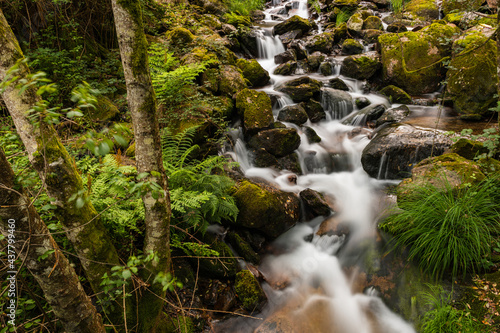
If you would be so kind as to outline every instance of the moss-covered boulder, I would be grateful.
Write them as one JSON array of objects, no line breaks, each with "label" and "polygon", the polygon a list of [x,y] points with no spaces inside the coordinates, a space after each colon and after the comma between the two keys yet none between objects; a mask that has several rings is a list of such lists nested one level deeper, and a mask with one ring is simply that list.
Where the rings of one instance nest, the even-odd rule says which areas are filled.
[{"label": "moss-covered boulder", "polygon": [[256,149],[263,148],[268,152],[277,157],[283,157],[292,153],[300,146],[300,137],[294,128],[274,128],[276,129],[263,130],[251,138],[248,142],[249,146]]},{"label": "moss-covered boulder", "polygon": [[393,85],[389,85],[380,90],[380,93],[388,97],[389,99],[392,103],[411,104],[412,102],[411,96],[409,95],[402,89]]},{"label": "moss-covered boulder", "polygon": [[327,61],[323,62],[322,62],[319,67],[319,71],[322,75],[327,76],[331,76],[334,72],[334,66],[331,62]]},{"label": "moss-covered boulder", "polygon": [[370,29],[366,29],[361,32],[361,36],[364,42],[370,44],[377,43],[378,41],[378,37],[384,33],[384,31],[380,30]]},{"label": "moss-covered boulder", "polygon": [[335,43],[339,43],[342,40],[348,37],[348,32],[347,23],[344,22],[334,29],[333,33],[334,35],[334,41]]},{"label": "moss-covered boulder", "polygon": [[410,115],[410,111],[408,107],[406,105],[402,105],[400,106],[395,108],[387,109],[381,117],[377,119],[375,126],[378,127],[386,123],[392,123],[401,122]]},{"label": "moss-covered boulder", "polygon": [[495,42],[491,40],[478,31],[473,31],[466,34],[464,38],[460,38],[453,44],[454,56],[451,61],[447,76],[448,85],[447,90],[453,101],[455,110],[459,112],[461,119],[472,120],[477,120],[483,117],[488,111],[490,107],[495,105],[497,99],[493,96],[497,93],[497,85],[498,79],[496,58],[497,50]]},{"label": "moss-covered boulder", "polygon": [[268,95],[264,92],[247,89],[244,89],[236,95],[236,107],[240,116],[243,120],[243,126],[246,131],[251,133],[269,127],[274,122],[271,101]]},{"label": "moss-covered boulder", "polygon": [[292,60],[285,63],[283,63],[276,67],[273,73],[273,74],[278,75],[282,75],[286,76],[295,74],[295,72],[297,68],[297,62]]},{"label": "moss-covered boulder", "polygon": [[348,91],[349,91],[349,87],[348,86],[342,79],[338,78],[333,78],[329,80],[329,84],[331,88],[339,90]]},{"label": "moss-covered boulder", "polygon": [[102,122],[106,122],[114,117],[119,113],[118,109],[108,97],[101,95],[97,96],[97,103],[94,108],[87,108],[85,113],[85,117],[92,121]]},{"label": "moss-covered boulder", "polygon": [[[220,63],[220,62],[216,54],[212,52],[209,52],[206,48],[202,47],[195,47],[191,52],[182,57],[181,61],[182,65],[192,65],[197,64],[201,62],[210,62],[214,65],[216,65]],[[214,67],[216,66],[211,66]]]},{"label": "moss-covered boulder", "polygon": [[230,97],[246,88],[247,85],[241,73],[237,67],[230,65],[221,66],[219,73],[219,89],[218,89],[220,93]]},{"label": "moss-covered boulder", "polygon": [[312,100],[310,100],[306,102],[302,102],[299,104],[305,111],[307,115],[311,122],[315,123],[320,121],[324,119],[326,119],[326,114],[321,104],[321,103],[311,99]]},{"label": "moss-covered boulder", "polygon": [[346,55],[350,55],[359,54],[363,52],[364,48],[362,44],[354,39],[346,39],[342,44],[342,53]]},{"label": "moss-covered boulder", "polygon": [[311,30],[313,29],[313,24],[306,19],[302,18],[297,15],[295,15],[285,21],[274,26],[273,31],[273,35],[281,35],[287,32],[295,30],[299,30],[305,35]]},{"label": "moss-covered boulder", "polygon": [[392,23],[387,26],[386,31],[392,33],[397,33],[404,32],[408,31],[408,30],[405,24],[399,21],[397,21]]},{"label": "moss-covered boulder", "polygon": [[470,0],[466,1],[460,0],[443,0],[442,3],[442,10],[445,15],[453,11],[463,12],[461,11],[471,12],[476,11],[481,5],[484,1],[485,0]]},{"label": "moss-covered boulder", "polygon": [[347,22],[347,28],[351,33],[356,34],[360,32],[363,28],[364,21],[363,20],[362,14],[358,12],[351,16]]},{"label": "moss-covered boulder", "polygon": [[435,23],[416,32],[405,32],[398,35],[393,33],[384,34],[379,37],[379,41],[381,52],[381,58],[383,69],[383,78],[388,82],[402,88],[410,94],[419,94],[432,92],[436,91],[440,83],[444,79],[445,69],[443,62],[444,58],[451,55],[451,40],[459,30],[456,26]]},{"label": "moss-covered boulder", "polygon": [[171,45],[175,47],[184,47],[191,43],[194,39],[194,35],[188,30],[182,27],[175,27],[174,29],[169,32],[167,37],[169,38],[170,42]]},{"label": "moss-covered boulder", "polygon": [[327,54],[331,52],[335,38],[334,34],[330,32],[326,32],[324,33],[318,34],[310,38],[306,42],[305,47],[309,53],[317,51]]},{"label": "moss-covered boulder", "polygon": [[316,143],[318,143],[322,141],[321,137],[319,137],[319,136],[314,129],[308,126],[303,126],[303,128],[304,134],[305,134],[309,144]]},{"label": "moss-covered boulder", "polygon": [[280,121],[288,122],[293,123],[300,126],[301,125],[305,123],[308,119],[308,115],[304,109],[300,104],[295,104],[297,105],[288,105],[284,107],[279,112],[277,119]]},{"label": "moss-covered boulder", "polygon": [[260,303],[266,300],[266,296],[261,287],[258,281],[252,273],[248,270],[241,270],[236,276],[234,288],[238,297],[242,303],[244,308],[250,311],[256,310]]},{"label": "moss-covered boulder", "polygon": [[243,59],[238,59],[236,64],[241,70],[245,79],[249,80],[253,87],[259,87],[264,86],[268,84],[270,79],[269,73],[254,59],[249,60]]},{"label": "moss-covered boulder", "polygon": [[258,41],[259,37],[256,31],[251,29],[239,29],[238,32],[237,38],[239,42],[241,47],[245,52],[254,57],[259,57],[259,52]]},{"label": "moss-covered boulder", "polygon": [[437,5],[435,0],[412,0],[404,6],[404,12],[412,14],[425,20],[437,20],[439,17],[439,9]]},{"label": "moss-covered boulder", "polygon": [[253,183],[247,180],[244,180],[236,185],[233,194],[240,212],[237,219],[236,224],[248,228],[260,230],[269,237],[275,238],[294,225],[299,220],[300,214],[300,202],[298,198],[295,194],[289,192],[285,192],[266,185]]},{"label": "moss-covered boulder", "polygon": [[320,89],[322,85],[320,81],[312,79],[306,76],[284,82],[276,86],[274,90],[287,94],[295,102],[309,101],[312,98],[319,98]]},{"label": "moss-covered boulder", "polygon": [[239,256],[243,257],[246,261],[251,263],[258,264],[260,260],[260,256],[255,252],[251,245],[236,232],[228,231],[225,238],[227,241],[233,248]]},{"label": "moss-covered boulder", "polygon": [[341,74],[356,79],[363,80],[371,78],[377,71],[381,66],[380,58],[377,52],[370,52],[362,54],[351,56],[346,57],[343,61],[343,65],[341,68]]},{"label": "moss-covered boulder", "polygon": [[383,24],[380,18],[376,16],[368,16],[363,22],[363,30],[368,29],[380,30],[384,30]]},{"label": "moss-covered boulder", "polygon": [[217,93],[219,89],[219,70],[215,68],[209,68],[202,72],[200,76],[200,81],[201,85],[209,91],[213,93]]},{"label": "moss-covered boulder", "polygon": [[287,50],[287,51],[280,53],[274,56],[274,60],[276,64],[281,64],[285,63],[289,61],[294,61],[296,60],[296,56],[294,51],[292,50]]},{"label": "moss-covered boulder", "polygon": [[488,153],[488,149],[484,146],[482,142],[474,141],[465,138],[461,138],[456,142],[452,145],[450,149],[452,153],[455,153],[467,159],[472,160],[475,158]]},{"label": "moss-covered boulder", "polygon": [[324,61],[326,57],[325,54],[322,53],[318,51],[316,51],[307,57],[307,62],[309,67],[311,71],[317,71],[319,68],[320,64]]}]

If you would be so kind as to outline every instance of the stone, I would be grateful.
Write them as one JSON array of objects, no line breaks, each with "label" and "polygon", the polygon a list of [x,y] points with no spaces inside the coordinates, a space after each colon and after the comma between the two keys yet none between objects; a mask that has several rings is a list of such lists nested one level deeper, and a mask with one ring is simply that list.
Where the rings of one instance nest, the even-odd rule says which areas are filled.
[{"label": "stone", "polygon": [[191,43],[194,39],[194,35],[188,30],[182,27],[176,27],[171,31],[169,32],[168,36],[170,40],[170,44],[173,46],[178,47],[184,47]]},{"label": "stone", "polygon": [[375,126],[378,127],[386,123],[390,123],[401,122],[410,115],[410,111],[408,107],[405,105],[401,105],[401,106],[394,108],[388,109],[381,117],[377,119]]},{"label": "stone", "polygon": [[371,104],[370,100],[368,98],[364,97],[359,97],[355,99],[355,104],[357,108],[361,110],[362,109],[367,106]]},{"label": "stone", "polygon": [[297,68],[297,62],[295,61],[289,61],[287,62],[282,64],[275,68],[273,74],[278,75],[285,75],[283,76],[291,75],[295,74],[295,72]]},{"label": "stone", "polygon": [[477,157],[484,154],[488,154],[488,149],[484,146],[482,142],[474,141],[465,138],[461,138],[456,142],[452,145],[450,151],[459,155],[467,159],[472,160]]},{"label": "stone", "polygon": [[280,53],[274,56],[274,60],[277,65],[285,63],[289,61],[295,61],[296,59],[295,52],[292,50],[287,50],[287,51]]},{"label": "stone", "polygon": [[260,285],[259,281],[255,277],[250,271],[245,269],[237,273],[234,286],[237,296],[241,301],[244,308],[251,312],[257,309],[261,302],[266,301],[266,296]]},{"label": "stone", "polygon": [[348,91],[349,91],[349,87],[347,85],[342,79],[338,78],[333,78],[329,80],[329,84],[331,88],[339,90]]},{"label": "stone", "polygon": [[386,29],[387,32],[394,33],[406,32],[408,30],[406,26],[402,23],[398,21],[395,22],[390,24],[389,24]]},{"label": "stone", "polygon": [[412,14],[425,20],[435,20],[439,19],[439,8],[434,0],[412,0],[407,4],[405,5],[404,10],[407,14],[408,13]]},{"label": "stone", "polygon": [[199,264],[200,273],[211,278],[218,278],[222,279],[227,278],[234,277],[239,269],[237,261],[231,249],[222,241],[211,234],[205,233],[204,242],[209,245],[209,248],[218,252],[220,256],[225,259],[211,258],[192,259],[191,262],[196,265]]},{"label": "stone", "polygon": [[219,74],[219,87],[218,91],[222,94],[226,95],[230,97],[239,92],[247,87],[247,85],[242,75],[236,66],[228,65],[224,65],[220,67]]},{"label": "stone", "polygon": [[388,97],[389,99],[392,103],[411,104],[412,100],[410,96],[402,89],[393,85],[389,85],[380,90],[380,93]]},{"label": "stone", "polygon": [[308,220],[318,216],[327,216],[331,214],[331,209],[327,202],[322,195],[318,192],[309,188],[307,188],[299,193],[299,195],[305,205],[306,209],[308,213],[306,217]]},{"label": "stone", "polygon": [[259,50],[258,45],[258,39],[259,37],[255,30],[241,29],[237,31],[239,32],[238,36],[238,40],[242,48],[249,54],[254,57],[259,57],[258,50]]},{"label": "stone", "polygon": [[251,263],[258,264],[260,260],[260,256],[258,255],[247,241],[236,232],[232,231],[227,231],[225,239],[231,245],[238,255],[243,257],[246,261]]},{"label": "stone", "polygon": [[305,111],[308,117],[312,123],[315,123],[320,121],[326,119],[326,114],[322,106],[319,102],[316,101],[311,99],[312,100],[310,100],[306,102],[302,102],[299,104]]},{"label": "stone", "polygon": [[294,41],[287,45],[288,49],[293,51],[297,60],[302,60],[307,58],[307,53],[305,49],[299,41]]},{"label": "stone", "polygon": [[279,38],[284,45],[286,45],[290,43],[294,40],[301,38],[303,34],[302,30],[294,30],[283,33],[279,37]]},{"label": "stone", "polygon": [[400,179],[410,177],[413,166],[430,155],[439,156],[452,145],[450,138],[441,131],[430,129],[415,127],[405,124],[396,123],[386,127],[382,127],[376,131],[373,138],[363,151],[361,161],[364,169],[370,177],[381,179]]},{"label": "stone", "polygon": [[318,51],[316,51],[307,57],[307,61],[310,69],[312,70],[310,71],[317,71],[320,65],[324,60],[326,57],[324,54]]},{"label": "stone", "polygon": [[285,21],[278,24],[273,27],[273,35],[281,35],[288,32],[295,30],[300,30],[304,36],[306,34],[313,29],[313,24],[307,20],[295,15]]},{"label": "stone", "polygon": [[457,0],[443,0],[442,3],[442,9],[444,14],[446,15],[453,11],[459,11],[457,12],[465,11],[472,12],[477,10],[481,5],[484,1],[485,0],[471,0],[467,1]]},{"label": "stone", "polygon": [[279,113],[277,118],[279,121],[290,122],[300,126],[301,125],[305,123],[308,119],[307,113],[306,112],[303,107],[299,104],[295,105],[288,105],[283,108]]},{"label": "stone", "polygon": [[382,22],[380,18],[376,16],[370,16],[363,20],[363,30],[370,29],[378,30],[382,30],[383,32],[384,28]]},{"label": "stone", "polygon": [[280,158],[278,158],[278,168],[281,170],[287,170],[294,173],[298,175],[302,174],[302,171],[298,154],[294,152],[294,153],[288,155]]},{"label": "stone", "polygon": [[356,112],[351,114],[342,121],[343,124],[355,126],[366,126],[370,122],[374,121],[381,117],[386,110],[386,106],[382,104],[371,104]]},{"label": "stone", "polygon": [[351,33],[356,34],[360,32],[363,28],[363,23],[364,23],[363,19],[362,14],[358,12],[352,15],[347,22],[347,28]]},{"label": "stone", "polygon": [[312,98],[319,98],[320,89],[322,85],[321,82],[310,78],[305,76],[299,78],[288,81],[281,83],[275,87],[275,90],[289,95],[292,100],[296,103],[309,100]]},{"label": "stone", "polygon": [[321,103],[325,111],[331,114],[332,119],[342,119],[353,111],[353,101],[352,96],[348,93],[344,91],[330,88],[321,88]]},{"label": "stone", "polygon": [[319,67],[319,70],[322,75],[327,76],[331,76],[333,73],[334,69],[334,65],[330,62],[326,61],[327,62],[322,62]]},{"label": "stone", "polygon": [[276,128],[262,131],[251,137],[247,144],[252,148],[258,149],[263,148],[271,154],[277,157],[283,157],[292,153],[300,146],[300,137],[294,128]]},{"label": "stone", "polygon": [[254,59],[247,60],[245,59],[238,59],[236,65],[240,68],[243,73],[243,77],[249,81],[253,87],[259,87],[267,85],[269,83],[270,79],[269,73]]},{"label": "stone", "polygon": [[343,65],[341,68],[341,74],[350,77],[360,80],[370,79],[381,67],[380,56],[379,58],[378,52],[373,51],[358,55],[349,56],[343,59]]},{"label": "stone", "polygon": [[271,238],[275,238],[294,225],[299,220],[300,214],[300,202],[296,194],[282,191],[267,185],[254,183],[248,180],[244,180],[235,186],[233,195],[240,212],[237,219],[236,224],[242,227],[259,230]]},{"label": "stone", "polygon": [[265,92],[246,89],[244,89],[236,95],[236,107],[240,116],[243,120],[243,126],[246,132],[254,133],[261,129],[268,128],[274,121],[272,111],[271,100]]},{"label": "stone", "polygon": [[318,34],[308,39],[305,44],[305,47],[309,53],[317,51],[327,54],[331,52],[333,47],[333,44],[335,40],[335,34],[328,32]]},{"label": "stone", "polygon": [[317,143],[321,142],[321,137],[318,136],[315,130],[308,126],[304,126],[303,129],[304,132],[309,143],[310,144]]},{"label": "stone", "polygon": [[364,49],[362,44],[359,42],[353,39],[346,39],[342,45],[342,52],[343,54],[348,55],[358,54],[362,53]]},{"label": "stone", "polygon": [[361,36],[364,42],[370,44],[377,43],[378,41],[378,37],[384,33],[384,31],[380,30],[368,29],[361,31]]}]

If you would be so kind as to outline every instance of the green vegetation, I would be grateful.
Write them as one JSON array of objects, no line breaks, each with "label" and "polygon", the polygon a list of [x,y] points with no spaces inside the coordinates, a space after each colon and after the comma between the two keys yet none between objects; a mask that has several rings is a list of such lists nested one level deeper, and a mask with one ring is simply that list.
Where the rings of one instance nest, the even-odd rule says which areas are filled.
[{"label": "green vegetation", "polygon": [[390,0],[391,6],[392,11],[396,14],[398,14],[402,11],[404,0]]},{"label": "green vegetation", "polygon": [[498,177],[488,179],[476,185],[454,189],[444,180],[445,185],[444,189],[431,185],[415,185],[411,193],[399,198],[398,203],[401,210],[381,225],[382,229],[394,235],[394,242],[399,248],[408,247],[409,258],[417,260],[422,270],[437,278],[441,277],[446,272],[450,270],[453,277],[460,273],[464,274],[476,271],[480,268],[482,261],[490,254],[493,234],[499,231],[500,210],[497,205],[499,198],[499,188]]},{"label": "green vegetation", "polygon": [[251,12],[255,10],[262,9],[266,1],[262,0],[226,0],[223,2],[225,2],[231,12],[239,13],[239,14],[247,16],[251,14]]},{"label": "green vegetation", "polygon": [[343,7],[337,15],[336,18],[336,25],[337,27],[341,25],[343,23],[347,22],[352,15],[353,14],[353,10],[347,7]]}]

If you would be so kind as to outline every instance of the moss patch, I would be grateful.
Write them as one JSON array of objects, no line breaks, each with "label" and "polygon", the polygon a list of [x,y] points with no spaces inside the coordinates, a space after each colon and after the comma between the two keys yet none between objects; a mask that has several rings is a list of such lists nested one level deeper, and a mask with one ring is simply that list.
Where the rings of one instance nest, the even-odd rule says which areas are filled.
[{"label": "moss patch", "polygon": [[242,270],[236,275],[235,288],[236,293],[238,297],[242,302],[243,306],[248,310],[251,311],[255,310],[258,305],[264,300],[266,299],[265,295],[259,283],[252,273],[248,270]]}]

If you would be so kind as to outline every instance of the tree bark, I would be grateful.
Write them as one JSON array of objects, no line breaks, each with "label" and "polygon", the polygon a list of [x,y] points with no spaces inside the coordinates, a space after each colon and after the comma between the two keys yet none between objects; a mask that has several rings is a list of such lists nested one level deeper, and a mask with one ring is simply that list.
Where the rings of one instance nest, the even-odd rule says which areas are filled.
[{"label": "tree bark", "polygon": [[[46,226],[27,197],[21,185],[15,182],[15,175],[10,166],[3,151],[0,146],[0,203],[0,230],[7,237],[9,228],[8,221],[15,221],[14,237],[14,249],[41,287],[47,301],[51,306],[54,313],[60,320],[67,332],[105,332],[101,317],[97,312],[90,299],[85,293],[74,270],[50,234]],[[39,257],[51,250],[53,252],[42,259]]]},{"label": "tree bark", "polygon": [[169,228],[171,212],[167,180],[162,161],[159,128],[156,110],[156,100],[150,77],[147,50],[147,43],[143,28],[141,8],[138,0],[112,0],[112,4],[121,57],[127,89],[127,100],[133,123],[136,146],[136,155],[137,169],[139,173],[149,172],[148,181],[158,183],[164,191],[158,198],[154,198],[151,192],[148,192],[142,197],[145,209],[145,219],[146,231],[144,249],[144,253],[155,252],[159,260],[150,264],[147,272],[143,272],[142,277],[151,285],[149,293],[145,293],[139,303],[139,319],[141,317],[140,332],[152,332],[156,330],[163,303],[155,294],[164,297],[165,293],[160,284],[151,283],[155,276],[168,273],[170,267]]},{"label": "tree bark", "polygon": [[[40,101],[40,97],[36,95],[36,87],[29,87],[21,96],[16,86],[12,84],[3,92],[2,97],[16,126],[17,131],[27,150],[30,161],[40,176],[49,197],[54,198],[53,204],[57,206],[55,213],[65,230],[68,238],[73,244],[93,290],[97,293],[102,290],[101,284],[103,273],[112,274],[111,268],[115,265],[120,265],[118,254],[98,216],[96,210],[88,200],[83,207],[79,209],[75,207],[75,202],[68,202],[69,198],[74,194],[84,189],[82,181],[74,162],[62,144],[52,125],[40,120],[40,126],[35,127],[26,116],[26,112]],[[7,70],[19,60],[24,58],[18,43],[3,14],[0,9],[0,81],[5,78]],[[24,77],[30,72],[26,64],[21,64],[19,76]],[[122,310],[117,308],[117,314],[121,316]],[[119,319],[113,315],[112,322]]]}]

